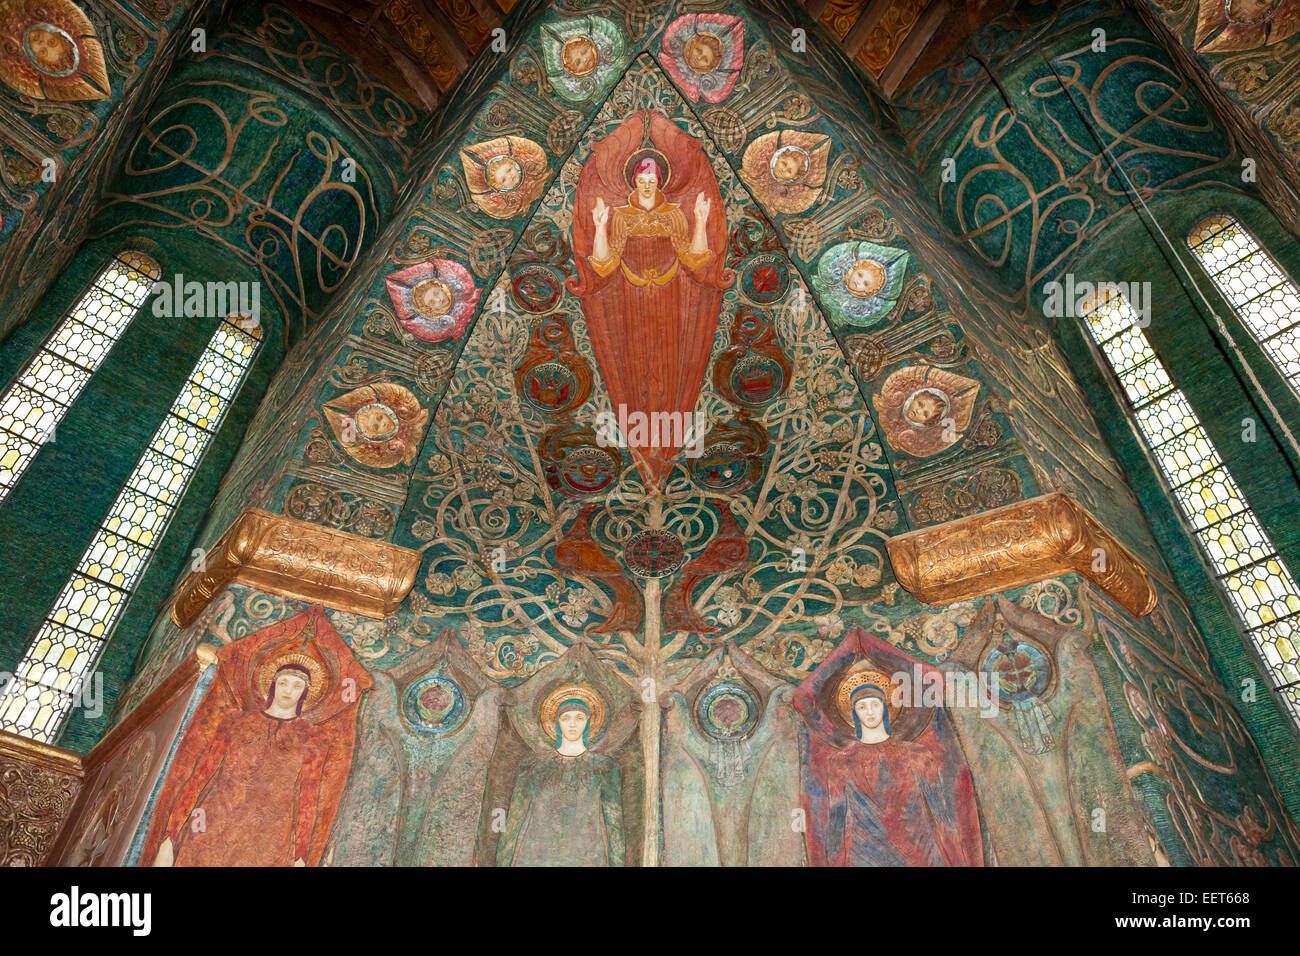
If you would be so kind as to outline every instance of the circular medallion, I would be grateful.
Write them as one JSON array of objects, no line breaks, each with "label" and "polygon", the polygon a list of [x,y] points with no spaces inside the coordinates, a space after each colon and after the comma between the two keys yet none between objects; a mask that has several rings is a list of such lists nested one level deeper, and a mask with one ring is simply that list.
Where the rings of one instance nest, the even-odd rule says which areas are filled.
[{"label": "circular medallion", "polygon": [[846,272],[844,278],[844,286],[851,295],[860,298],[869,298],[877,294],[885,287],[887,279],[887,271],[884,265],[872,259],[863,259],[854,263]]},{"label": "circular medallion", "polygon": [[499,155],[491,158],[486,165],[485,176],[488,185],[495,191],[499,193],[508,193],[517,188],[523,181],[523,169],[519,162],[509,155]]},{"label": "circular medallion", "polygon": [[807,175],[811,166],[811,156],[804,148],[793,145],[785,145],[774,151],[769,160],[769,170],[773,178],[778,182],[788,184],[802,181]]},{"label": "circular medallion", "polygon": [[80,52],[73,38],[67,31],[51,24],[42,22],[29,26],[22,36],[23,51],[34,68],[44,75],[52,77],[67,77],[76,73],[80,64]]},{"label": "circular medallion", "polygon": [[710,736],[717,740],[732,741],[744,738],[753,730],[759,719],[759,703],[752,691],[741,682],[730,680],[725,680],[705,688],[696,703],[696,715],[701,728]]},{"label": "circular medallion", "polygon": [[733,395],[739,400],[749,405],[762,405],[779,395],[784,385],[784,375],[781,366],[772,358],[759,354],[751,354],[737,363],[730,377],[730,383]]},{"label": "circular medallion", "polygon": [[724,54],[724,46],[722,40],[712,32],[702,31],[690,37],[683,48],[683,58],[687,66],[694,72],[701,75],[710,73],[721,64]]},{"label": "circular medallion", "polygon": [[437,318],[445,316],[450,312],[454,303],[454,296],[450,287],[440,279],[431,277],[420,280],[411,289],[412,306],[418,313],[427,318]]},{"label": "circular medallion", "polygon": [[746,483],[749,477],[748,461],[738,446],[730,443],[723,443],[707,447],[704,454],[698,458],[691,460],[691,470],[696,483],[711,491],[724,492],[731,491]]},{"label": "circular medallion", "polygon": [[395,436],[399,429],[400,422],[399,415],[382,403],[370,403],[360,407],[353,416],[358,434],[366,441],[385,441]]},{"label": "circular medallion", "polygon": [[592,38],[584,34],[570,38],[563,43],[560,58],[566,72],[575,77],[583,77],[594,73],[600,62],[600,51]]},{"label": "circular medallion", "polygon": [[1000,706],[1006,709],[1023,709],[1046,694],[1052,682],[1052,667],[1049,658],[1041,648],[1026,641],[1008,638],[987,654],[983,663],[982,670],[991,683],[997,683]]},{"label": "circular medallion", "polygon": [[603,449],[585,446],[570,453],[564,458],[561,474],[564,483],[572,491],[582,495],[591,494],[604,490],[614,482],[618,472],[618,459]]},{"label": "circular medallion", "polygon": [[789,289],[791,277],[788,261],[783,255],[766,253],[754,256],[745,261],[740,268],[741,273],[740,290],[750,300],[762,306],[783,299]]},{"label": "circular medallion", "polygon": [[529,313],[543,313],[554,307],[561,297],[563,288],[563,276],[556,270],[542,264],[529,264],[516,271],[511,283],[511,295],[516,304]]},{"label": "circular medallion", "polygon": [[544,362],[530,369],[524,377],[525,397],[529,404],[543,412],[553,413],[564,409],[573,398],[577,385],[575,377],[569,369],[557,362]]},{"label": "circular medallion", "polygon": [[910,395],[903,404],[903,415],[910,424],[922,428],[929,428],[941,423],[948,414],[950,406],[948,396],[941,390],[931,387],[926,387],[917,390]]},{"label": "circular medallion", "polygon": [[676,571],[684,563],[685,553],[681,541],[672,533],[661,530],[644,530],[633,535],[626,544],[624,554],[627,565],[638,576],[654,578],[664,577]]},{"label": "circular medallion", "polygon": [[443,674],[432,674],[419,679],[407,689],[402,699],[402,716],[410,727],[424,734],[444,734],[453,732],[460,727],[468,716],[468,708],[464,692],[457,682]]}]

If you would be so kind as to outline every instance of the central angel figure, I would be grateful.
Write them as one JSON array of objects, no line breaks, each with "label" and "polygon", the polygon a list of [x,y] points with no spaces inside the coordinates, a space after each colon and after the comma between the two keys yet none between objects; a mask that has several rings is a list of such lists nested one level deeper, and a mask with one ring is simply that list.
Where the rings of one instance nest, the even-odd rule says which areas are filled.
[{"label": "central angel figure", "polygon": [[[598,196],[591,215],[596,229],[590,262],[598,275],[605,276],[619,266],[628,281],[636,285],[669,283],[676,274],[679,260],[692,270],[702,267],[712,255],[708,247],[706,229],[712,203],[702,190],[697,193],[694,206],[695,227],[688,244],[686,218],[678,203],[669,202],[659,187],[663,177],[655,158],[645,157],[635,166],[633,191],[628,198],[628,204],[614,209],[614,224],[612,245],[609,236],[610,207]],[[671,239],[671,248],[662,243],[633,243],[629,255],[628,240],[664,237]]]},{"label": "central angel figure", "polygon": [[[724,291],[734,278],[724,267],[726,228],[718,182],[701,143],[660,112],[645,110],[633,114],[594,147],[580,174],[575,200],[574,255],[578,274],[569,286],[580,299],[594,353],[616,414],[641,412],[652,422],[663,416],[683,418],[693,412],[708,362]],[[682,444],[659,442],[650,447],[630,449],[643,475],[655,488],[664,479]]]}]

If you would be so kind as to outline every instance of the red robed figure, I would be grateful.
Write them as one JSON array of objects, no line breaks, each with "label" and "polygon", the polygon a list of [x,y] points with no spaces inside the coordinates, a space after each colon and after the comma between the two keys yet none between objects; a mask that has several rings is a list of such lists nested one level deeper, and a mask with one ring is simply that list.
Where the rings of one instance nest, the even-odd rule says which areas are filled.
[{"label": "red robed figure", "polygon": [[[359,702],[373,681],[331,625],[322,607],[313,608],[217,650],[217,673],[188,726],[171,764],[154,810],[142,860],[157,864],[161,845],[169,841],[175,866],[314,866],[320,862],[350,768]],[[302,698],[295,712],[277,718],[271,703],[280,674],[301,678],[297,688]]]},{"label": "red robed figure", "polygon": [[[660,112],[645,110],[633,114],[605,139],[595,145],[579,176],[574,207],[574,251],[577,273],[568,286],[580,299],[592,345],[616,415],[622,405],[628,414],[670,412],[684,426],[693,411],[707,367],[724,290],[734,277],[725,267],[726,229],[721,192],[700,140],[691,137]],[[661,446],[631,449],[644,477],[657,488],[682,445],[661,435]]]},{"label": "red robed figure", "polygon": [[[857,661],[869,661],[873,672],[888,675],[906,674],[911,682],[919,672],[923,682],[941,681],[942,673],[856,627],[799,687],[792,702],[805,721],[801,775],[809,864],[816,866],[981,866],[984,862],[983,835],[970,770],[944,708],[901,708],[892,725],[884,724],[890,736],[876,743],[863,743],[841,718],[836,705],[839,684]],[[873,691],[865,681],[862,690]]]}]

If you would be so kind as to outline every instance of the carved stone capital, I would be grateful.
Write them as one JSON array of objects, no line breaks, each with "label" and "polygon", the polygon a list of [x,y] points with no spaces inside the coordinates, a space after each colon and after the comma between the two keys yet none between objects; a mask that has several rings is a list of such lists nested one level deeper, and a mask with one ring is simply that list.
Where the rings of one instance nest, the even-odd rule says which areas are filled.
[{"label": "carved stone capital", "polygon": [[1143,563],[1066,494],[1054,493],[894,537],[886,543],[898,583],[921,602],[936,606],[1007,590],[1063,574],[1081,574],[1135,616],[1144,616],[1154,609],[1158,596]]},{"label": "carved stone capital", "polygon": [[373,618],[382,618],[395,612],[413,585],[420,562],[420,553],[403,547],[257,509],[248,509],[233,523],[206,555],[204,570],[191,572],[180,584],[169,614],[176,625],[184,628],[193,622],[207,604],[233,581],[275,594]]},{"label": "carved stone capital", "polygon": [[0,866],[38,866],[45,857],[60,827],[75,801],[81,786],[82,762],[78,756],[60,749],[0,731]]}]

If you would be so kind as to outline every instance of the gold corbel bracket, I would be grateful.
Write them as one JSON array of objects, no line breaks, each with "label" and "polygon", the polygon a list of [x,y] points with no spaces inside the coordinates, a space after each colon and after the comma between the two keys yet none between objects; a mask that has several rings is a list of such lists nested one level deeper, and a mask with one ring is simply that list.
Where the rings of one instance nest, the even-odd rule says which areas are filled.
[{"label": "gold corbel bracket", "polygon": [[1094,518],[1064,493],[1052,493],[989,511],[899,535],[886,542],[897,582],[918,600],[930,605],[943,605],[1035,583],[1060,574],[1079,574],[1090,581],[1136,618],[1151,613],[1159,597],[1143,563]]},{"label": "gold corbel bracket", "polygon": [[234,581],[266,592],[372,618],[383,618],[395,612],[412,587],[421,561],[419,552],[258,509],[248,509],[232,524],[205,556],[204,570],[191,572],[180,584],[170,610],[171,619],[179,628],[191,625],[208,603]]}]

